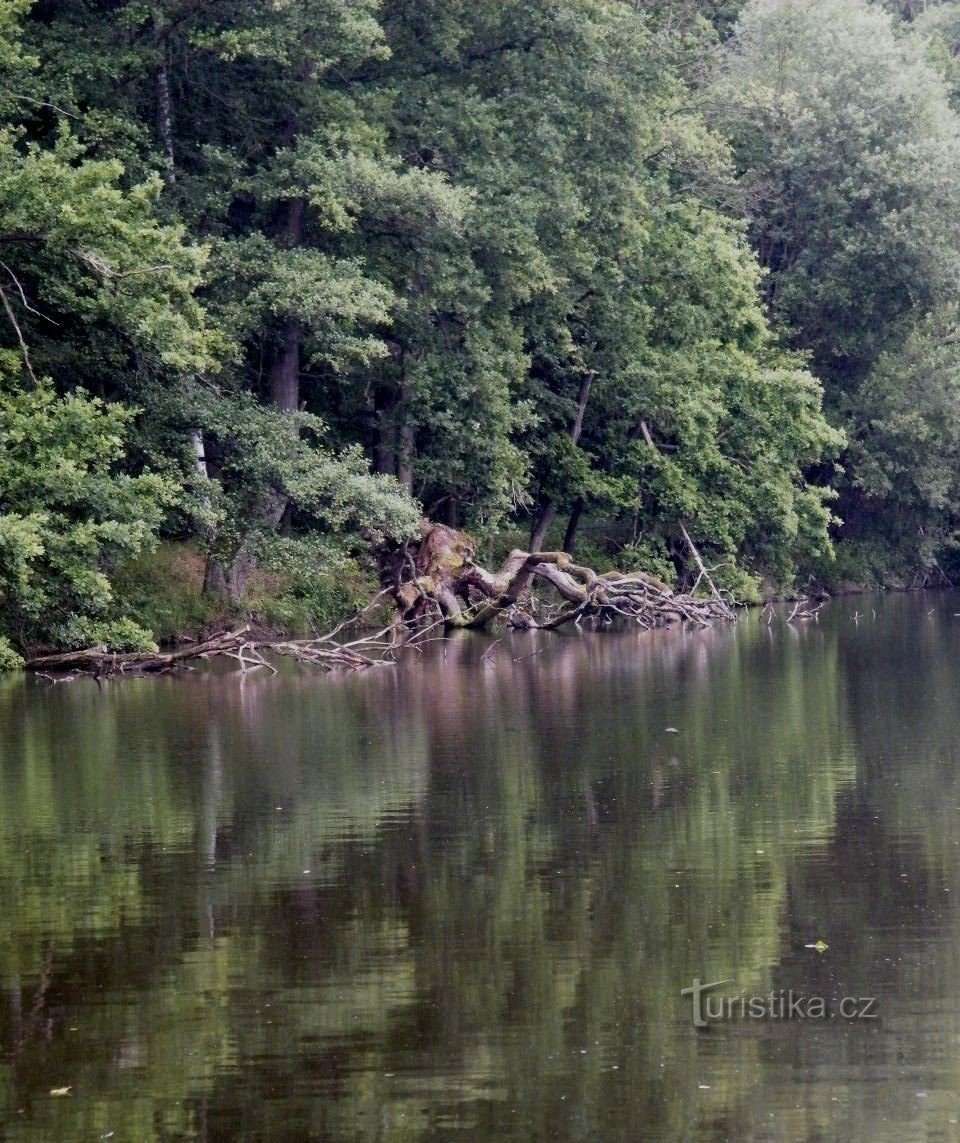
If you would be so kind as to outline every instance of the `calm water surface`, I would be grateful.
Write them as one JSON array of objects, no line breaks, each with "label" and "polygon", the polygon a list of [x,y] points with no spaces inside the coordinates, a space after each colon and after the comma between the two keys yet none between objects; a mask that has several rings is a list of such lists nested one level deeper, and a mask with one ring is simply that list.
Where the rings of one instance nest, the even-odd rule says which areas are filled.
[{"label": "calm water surface", "polygon": [[[295,668],[274,679],[215,671],[166,679],[49,686],[38,680],[0,677],[0,1137],[11,1141],[290,1140],[960,1140],[960,615],[960,596],[837,600],[802,630],[752,614],[734,628],[693,634],[517,635],[496,645],[467,637],[435,645],[421,658],[362,677],[323,677]],[[695,979],[728,982],[710,997],[786,995],[875,998],[876,1019],[731,1016],[694,1027],[691,998],[679,995]]]}]

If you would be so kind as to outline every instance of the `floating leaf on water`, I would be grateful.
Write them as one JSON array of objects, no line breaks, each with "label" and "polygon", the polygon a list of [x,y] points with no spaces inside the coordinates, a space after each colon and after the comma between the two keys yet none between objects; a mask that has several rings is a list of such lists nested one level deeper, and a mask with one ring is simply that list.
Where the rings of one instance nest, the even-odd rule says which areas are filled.
[{"label": "floating leaf on water", "polygon": [[69,1086],[60,1087],[51,1089],[49,1094],[53,1097],[64,1097],[72,1094],[72,1087],[68,1085]]}]

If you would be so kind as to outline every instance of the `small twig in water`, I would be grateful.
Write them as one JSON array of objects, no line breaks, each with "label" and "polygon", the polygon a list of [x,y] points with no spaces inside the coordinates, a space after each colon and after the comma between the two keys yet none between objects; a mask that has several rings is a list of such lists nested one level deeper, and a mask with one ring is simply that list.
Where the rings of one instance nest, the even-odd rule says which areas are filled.
[{"label": "small twig in water", "polygon": [[483,654],[481,657],[481,662],[489,662],[491,661],[490,657],[498,645],[502,642],[502,638],[495,641]]}]

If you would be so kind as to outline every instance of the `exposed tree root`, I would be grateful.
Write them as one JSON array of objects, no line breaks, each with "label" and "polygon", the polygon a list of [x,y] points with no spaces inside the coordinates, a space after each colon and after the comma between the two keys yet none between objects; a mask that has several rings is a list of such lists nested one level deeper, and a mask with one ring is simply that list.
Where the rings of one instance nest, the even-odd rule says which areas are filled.
[{"label": "exposed tree root", "polygon": [[[499,571],[492,573],[475,562],[476,548],[469,536],[445,526],[423,522],[420,542],[405,546],[384,559],[384,581],[396,601],[406,626],[441,619],[448,628],[485,629],[502,616],[513,627],[552,629],[586,620],[608,622],[620,616],[648,629],[686,622],[705,627],[735,617],[734,603],[714,586],[697,555],[697,562],[712,591],[711,598],[674,594],[665,583],[640,571],[598,573],[574,563],[568,553],[512,551]],[[553,603],[534,595],[535,586],[552,587]]]}]

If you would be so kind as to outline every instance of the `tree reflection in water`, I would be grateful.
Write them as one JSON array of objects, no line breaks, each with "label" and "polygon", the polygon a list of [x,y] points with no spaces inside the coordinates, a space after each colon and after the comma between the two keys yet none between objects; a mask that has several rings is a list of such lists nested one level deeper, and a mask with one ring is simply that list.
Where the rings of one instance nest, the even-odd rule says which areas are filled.
[{"label": "tree reflection in water", "polygon": [[[884,599],[877,622],[856,624],[842,602],[801,631],[748,616],[736,628],[693,634],[514,635],[497,646],[466,636],[449,640],[396,668],[330,679],[291,669],[274,679],[213,672],[172,679],[43,687],[27,679],[0,683],[0,818],[2,1115],[8,1139],[303,1139],[552,1138],[557,1139],[902,1137],[955,1119],[953,1088],[959,1062],[955,815],[958,803],[953,620],[921,599]],[[678,991],[694,978],[728,979],[750,994],[782,988],[880,997],[877,1024],[730,1023],[697,1033]],[[803,946],[822,935],[831,947],[822,958]]]}]

